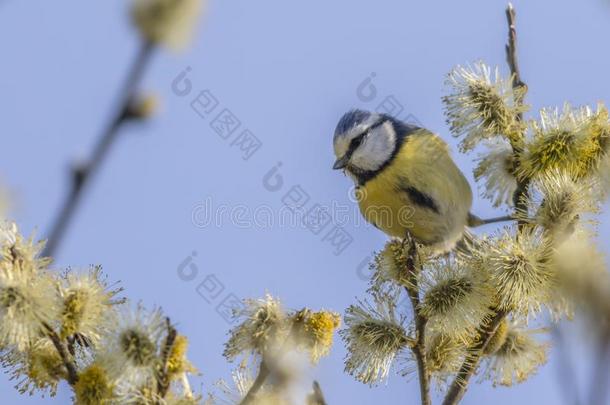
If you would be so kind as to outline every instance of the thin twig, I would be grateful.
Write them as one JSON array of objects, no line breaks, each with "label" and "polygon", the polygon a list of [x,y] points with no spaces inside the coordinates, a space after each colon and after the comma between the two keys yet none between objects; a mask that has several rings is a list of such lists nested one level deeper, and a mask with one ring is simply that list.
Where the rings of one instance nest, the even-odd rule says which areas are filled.
[{"label": "thin twig", "polygon": [[157,390],[158,398],[163,399],[167,393],[170,383],[168,372],[168,361],[177,336],[177,330],[172,326],[169,318],[166,318],[167,331],[167,335],[165,339],[161,354],[161,361],[162,367],[157,377]]},{"label": "thin twig", "polygon": [[328,405],[325,399],[319,383],[317,382],[319,381],[314,381],[313,384],[313,391],[308,397],[307,401],[307,405]]},{"label": "thin twig", "polygon": [[447,392],[442,404],[445,405],[454,405],[459,403],[466,392],[470,380],[477,368],[481,359],[482,354],[494,335],[498,327],[507,314],[505,311],[499,311],[486,326],[481,329],[480,333],[480,337],[478,345],[474,347],[463,363],[458,373]]},{"label": "thin twig", "polygon": [[[510,2],[506,9],[506,14],[508,26],[508,42],[505,47],[507,60],[512,76],[513,82],[513,89],[518,91],[516,93],[524,96],[524,93],[520,90],[527,88],[526,84],[522,81],[518,64],[517,49],[516,18],[516,13],[513,6]],[[517,116],[519,121],[523,121],[523,116],[521,112]],[[519,104],[523,104],[523,97],[515,101]]]},{"label": "thin twig", "polygon": [[153,43],[144,40],[139,50],[122,89],[117,110],[99,139],[88,162],[72,171],[71,187],[64,203],[59,212],[51,229],[43,255],[47,257],[52,257],[58,248],[81,199],[84,190],[107,157],[111,147],[116,140],[121,126],[128,116],[129,107],[133,99],[135,91],[141,79],[152,54],[154,47]]},{"label": "thin twig", "polygon": [[76,366],[73,360],[70,356],[66,347],[58,335],[48,323],[43,323],[43,327],[46,329],[47,335],[51,340],[59,355],[67,371],[67,381],[72,387],[76,384],[78,380],[78,374]]},{"label": "thin twig", "polygon": [[270,373],[270,370],[266,364],[265,360],[263,359],[260,364],[258,375],[252,385],[243,399],[240,403],[240,405],[246,405],[251,404],[255,397],[262,387]]},{"label": "thin twig", "polygon": [[[480,326],[480,336],[479,343],[463,363],[458,373],[446,394],[443,405],[453,405],[458,404],[466,392],[470,379],[478,367],[483,352],[500,324],[507,315],[507,311],[497,310],[490,323]],[[507,61],[511,72],[514,101],[517,106],[522,105],[527,88],[526,84],[522,81],[518,64],[517,51],[516,14],[513,6],[509,3],[506,12],[508,27],[508,42],[505,48]],[[528,192],[529,180],[517,176],[517,188],[514,193],[513,200],[515,207],[514,216],[522,218],[518,222],[519,231],[527,225],[527,220],[523,219],[523,214],[527,209],[527,202],[525,198]],[[523,150],[522,141],[511,142],[516,164],[519,164]],[[520,125],[523,120],[523,116],[520,108],[515,118]],[[520,126],[518,138],[523,139],[525,134],[523,128]]]},{"label": "thin twig", "polygon": [[426,358],[425,335],[425,331],[427,320],[421,313],[418,283],[418,274],[419,270],[416,263],[417,251],[417,247],[415,242],[408,234],[405,239],[407,258],[408,286],[405,287],[412,305],[414,316],[416,332],[416,341],[412,348],[417,364],[420,389],[420,396],[422,405],[431,405],[430,390],[430,375],[428,370]]},{"label": "thin twig", "polygon": [[[518,63],[517,52],[516,14],[513,6],[510,3],[506,10],[506,15],[509,28],[508,34],[509,40],[506,46],[506,54],[507,60],[512,76],[512,85],[514,92],[516,104],[523,104],[523,100],[528,86],[522,80]],[[560,356],[560,360],[564,363],[559,370],[561,381],[560,385],[564,391],[566,400],[577,405],[580,403],[576,381],[573,377],[573,373],[570,367],[567,355]],[[525,198],[527,196],[529,185],[529,179],[517,176],[517,188],[514,193],[513,200],[516,214],[522,213],[521,218],[518,223],[519,230],[522,230],[527,224],[523,214],[527,212],[527,202]],[[514,152],[516,165],[519,165],[523,151],[522,145],[518,143],[513,143],[512,147]],[[562,344],[562,339],[561,332],[558,327],[554,328],[556,339]],[[523,114],[519,112],[516,118],[520,124],[523,120]],[[524,134],[521,134],[521,138],[524,138]]]},{"label": "thin twig", "polygon": [[468,220],[468,227],[476,227],[490,224],[494,224],[500,222],[504,222],[513,221],[517,219],[514,215],[508,215],[483,219],[470,213]]},{"label": "thin twig", "polygon": [[[516,15],[514,8],[510,2],[506,10],[506,15],[508,26],[508,42],[505,47],[507,63],[511,71],[514,100],[516,105],[522,105],[525,95],[528,86],[522,80],[518,63],[517,50]],[[523,213],[527,211],[527,203],[524,198],[528,191],[529,183],[528,179],[517,176],[517,188],[514,193],[513,200],[516,214]],[[516,164],[519,165],[523,149],[522,142],[511,142]],[[516,115],[516,119],[519,124],[523,122],[523,114],[520,109]],[[519,220],[519,228],[525,227],[525,220]],[[523,130],[521,128],[520,139],[524,138]]]},{"label": "thin twig", "polygon": [[[242,400],[238,405],[247,405],[251,404],[255,397],[262,387],[271,371],[265,358],[265,353],[261,357],[258,375],[250,388]],[[296,322],[294,321],[288,334],[288,335],[280,347],[279,351],[277,352],[280,357],[286,352],[288,347],[292,342],[294,337],[297,332],[298,327]]]}]

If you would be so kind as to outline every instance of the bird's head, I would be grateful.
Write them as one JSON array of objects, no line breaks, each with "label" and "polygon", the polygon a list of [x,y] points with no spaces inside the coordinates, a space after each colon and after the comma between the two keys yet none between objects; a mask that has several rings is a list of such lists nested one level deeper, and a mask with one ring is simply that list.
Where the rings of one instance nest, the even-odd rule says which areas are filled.
[{"label": "bird's head", "polygon": [[333,169],[343,169],[356,178],[361,178],[378,171],[391,160],[399,146],[399,139],[395,125],[395,120],[387,115],[360,110],[351,110],[343,115],[336,127],[333,141],[336,158]]}]

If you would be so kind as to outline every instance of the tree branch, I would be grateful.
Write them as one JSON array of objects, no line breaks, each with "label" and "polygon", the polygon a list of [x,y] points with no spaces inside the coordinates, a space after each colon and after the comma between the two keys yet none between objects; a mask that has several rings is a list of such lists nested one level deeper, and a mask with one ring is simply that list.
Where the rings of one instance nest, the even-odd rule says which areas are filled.
[{"label": "tree branch", "polygon": [[[510,2],[506,10],[506,15],[508,27],[508,42],[505,47],[507,63],[511,72],[514,101],[517,106],[522,105],[525,95],[528,86],[522,80],[518,63],[517,50],[516,15],[514,8]],[[517,214],[525,212],[527,208],[527,204],[523,197],[528,193],[529,180],[517,176],[517,188],[513,196],[513,201],[515,208],[515,213]],[[521,143],[511,142],[515,158],[516,165],[519,165],[523,147]],[[520,109],[515,118],[519,124],[523,122],[523,115]],[[519,228],[525,227],[525,223],[522,219],[519,223]],[[523,128],[521,129],[520,138],[524,138]]]},{"label": "tree branch", "polygon": [[116,140],[122,123],[129,117],[128,113],[136,88],[140,81],[154,49],[154,44],[148,41],[144,41],[140,48],[122,89],[119,101],[119,107],[99,139],[88,162],[72,170],[72,184],[65,201],[57,216],[49,234],[43,256],[52,257],[58,248],[81,199],[84,190],[107,157],[112,145]]},{"label": "tree branch", "polygon": [[499,311],[485,327],[481,328],[479,342],[467,357],[463,363],[457,375],[451,385],[443,401],[442,405],[454,405],[459,403],[463,397],[467,389],[470,379],[475,372],[481,359],[482,354],[494,335],[498,327],[507,314],[505,311]]},{"label": "tree branch", "polygon": [[[482,354],[500,324],[508,313],[502,310],[496,310],[496,314],[487,325],[481,325],[479,343],[465,360],[446,394],[443,405],[454,405],[459,403],[466,392],[470,379],[475,372],[480,362]],[[518,64],[517,51],[516,14],[513,6],[509,3],[506,10],[506,15],[508,26],[508,42],[505,47],[507,62],[511,72],[514,102],[518,108],[522,105],[527,88],[526,84],[522,81]],[[515,207],[514,217],[524,217],[523,213],[527,211],[527,202],[525,198],[528,192],[529,180],[517,177],[517,188],[514,193],[513,200]],[[511,142],[516,164],[519,165],[523,147],[521,142]],[[523,120],[523,115],[520,107],[515,117],[519,125]],[[520,219],[517,227],[522,230],[527,224],[526,220]],[[524,129],[520,127],[518,135],[518,139],[525,139]]]},{"label": "tree branch", "polygon": [[73,360],[68,353],[66,347],[58,335],[48,323],[43,323],[43,327],[46,329],[47,335],[51,340],[59,355],[62,360],[67,371],[67,381],[72,387],[76,384],[78,380],[78,374],[76,366]]},{"label": "tree branch", "polygon": [[425,335],[425,331],[427,320],[420,312],[420,303],[418,283],[418,274],[419,270],[416,263],[417,251],[417,247],[415,242],[408,234],[404,242],[406,246],[407,260],[408,283],[409,285],[405,287],[411,302],[414,314],[416,333],[416,342],[412,348],[417,364],[420,389],[420,396],[422,405],[431,405],[430,390],[430,375],[428,370],[426,358]]},{"label": "tree branch", "polygon": [[[238,405],[247,405],[251,404],[255,397],[262,387],[271,371],[265,358],[265,354],[262,354],[259,368],[259,372],[254,382],[242,400]],[[297,332],[297,327],[296,323],[293,323],[287,336],[277,353],[281,357],[286,351],[289,344],[291,344],[293,338]]]},{"label": "tree branch", "polygon": [[[522,81],[518,64],[517,51],[516,17],[516,13],[513,6],[510,2],[506,9],[506,15],[508,26],[508,42],[505,47],[507,62],[512,75],[513,85],[513,89],[517,90],[517,94],[525,95],[522,90],[527,88],[526,84]],[[514,102],[521,104],[523,103],[523,97],[521,97]],[[523,120],[523,116],[521,112],[517,116],[520,122]]]},{"label": "tree branch", "polygon": [[307,405],[328,405],[325,399],[319,383],[317,382],[319,381],[314,381],[313,384],[313,391],[309,396],[307,400]]},{"label": "tree branch", "polygon": [[259,372],[255,380],[252,385],[243,399],[240,403],[240,405],[247,405],[251,404],[255,397],[258,392],[259,392],[270,373],[270,371],[264,359],[262,359],[260,365]]},{"label": "tree branch", "polygon": [[[162,368],[158,374],[157,379],[157,393],[159,398],[163,399],[167,393],[170,383],[168,372],[168,361],[177,336],[177,330],[172,326],[169,318],[166,318],[167,335],[165,339],[161,354]],[[161,399],[157,402],[161,403]]]}]

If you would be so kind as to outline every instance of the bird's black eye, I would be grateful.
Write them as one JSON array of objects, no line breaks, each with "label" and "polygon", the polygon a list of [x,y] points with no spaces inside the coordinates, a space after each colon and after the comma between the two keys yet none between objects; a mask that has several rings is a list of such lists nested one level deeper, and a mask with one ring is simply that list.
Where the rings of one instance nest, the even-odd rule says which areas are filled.
[{"label": "bird's black eye", "polygon": [[353,139],[352,140],[350,144],[350,148],[351,150],[355,150],[362,142],[364,138],[365,134],[365,133],[359,135]]}]

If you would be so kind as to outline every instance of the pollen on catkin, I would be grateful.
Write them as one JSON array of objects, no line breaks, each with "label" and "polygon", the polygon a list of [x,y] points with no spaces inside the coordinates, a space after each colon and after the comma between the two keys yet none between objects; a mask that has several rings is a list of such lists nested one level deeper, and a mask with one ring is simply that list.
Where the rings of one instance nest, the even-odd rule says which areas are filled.
[{"label": "pollen on catkin", "polygon": [[455,136],[464,136],[460,144],[460,149],[465,152],[473,149],[481,140],[501,136],[513,142],[521,141],[517,134],[521,133],[520,124],[516,119],[517,114],[526,110],[524,106],[514,100],[521,98],[524,90],[513,89],[512,80],[501,77],[497,68],[492,72],[491,68],[482,62],[478,62],[473,65],[464,67],[458,66],[451,71],[447,77],[446,84],[449,89],[449,94],[443,97],[446,117],[451,130]]},{"label": "pollen on catkin", "polygon": [[523,382],[536,372],[539,367],[546,363],[547,357],[548,344],[539,342],[534,339],[533,335],[542,331],[538,330],[528,330],[519,322],[512,322],[509,326],[504,343],[491,357],[487,358],[487,365],[484,373],[484,377],[492,381],[494,385],[510,386],[514,384]]},{"label": "pollen on catkin", "polygon": [[488,284],[484,273],[475,268],[469,268],[456,259],[439,258],[430,265],[422,274],[420,285],[422,286],[424,293],[420,308],[421,314],[428,319],[428,328],[435,332],[450,336],[461,342],[468,343],[476,336],[477,330],[481,323],[486,321],[491,315],[490,306],[493,302],[493,290]]},{"label": "pollen on catkin", "polygon": [[345,370],[359,381],[372,385],[385,379],[388,375],[394,361],[401,351],[412,343],[412,339],[408,336],[403,324],[404,320],[396,315],[394,303],[383,297],[375,297],[375,305],[361,301],[356,305],[352,305],[347,309],[345,317],[345,328],[339,332],[346,344],[348,352],[345,363]]},{"label": "pollen on catkin", "polygon": [[196,372],[196,369],[187,358],[188,342],[188,337],[181,335],[177,335],[171,348],[167,362],[167,371],[169,376],[172,377],[185,373],[189,373]]},{"label": "pollen on catkin", "polygon": [[583,149],[585,149],[583,154],[586,158],[584,164],[585,170],[588,172],[597,170],[599,174],[600,163],[603,159],[607,158],[610,153],[610,125],[608,109],[601,101],[597,106],[597,109],[594,113],[589,106],[581,108],[581,114],[585,116],[587,123],[584,129]]},{"label": "pollen on catkin", "polygon": [[510,228],[506,228],[494,237],[486,239],[480,243],[472,253],[470,258],[463,258],[473,266],[479,266],[481,271],[486,273],[490,284],[495,290],[498,308],[508,311],[515,311],[525,315],[531,313],[539,311],[545,303],[549,301],[555,278],[554,273],[548,264],[552,251],[549,239],[540,231],[527,229],[520,231]]},{"label": "pollen on catkin", "polygon": [[427,338],[426,349],[426,356],[428,369],[441,387],[447,380],[452,375],[458,371],[463,363],[465,352],[463,343],[450,336],[440,333],[431,335]]},{"label": "pollen on catkin", "polygon": [[116,314],[115,306],[123,301],[116,300],[116,295],[121,292],[122,288],[109,289],[99,266],[92,266],[89,270],[80,272],[68,271],[58,283],[59,296],[62,302],[60,335],[63,339],[70,337],[84,345],[97,344],[110,326],[110,322]]},{"label": "pollen on catkin", "polygon": [[113,385],[104,368],[95,363],[88,367],[79,374],[79,378],[74,388],[76,405],[98,405],[109,404],[113,396]]},{"label": "pollen on catkin", "polygon": [[11,375],[11,379],[17,381],[16,387],[20,393],[32,395],[36,392],[45,393],[55,396],[59,382],[66,377],[66,371],[62,360],[57,351],[50,340],[46,338],[41,338],[25,351],[21,352],[14,350],[6,352],[0,356],[2,366],[6,368]]},{"label": "pollen on catkin", "polygon": [[409,282],[407,268],[407,258],[402,241],[394,239],[387,242],[383,249],[375,257],[372,266],[374,272],[372,282],[374,289],[380,290],[388,286],[408,286]]},{"label": "pollen on catkin", "polygon": [[560,170],[568,172],[576,179],[582,178],[596,174],[596,170],[602,160],[608,153],[610,132],[607,111],[603,106],[598,107],[598,111],[594,113],[588,106],[576,109],[566,103],[561,112],[557,109],[541,109],[539,122],[532,121],[530,126],[533,137],[528,141],[517,173],[521,178],[532,179],[550,172]]},{"label": "pollen on catkin", "polygon": [[269,295],[263,299],[255,300],[245,300],[245,307],[235,315],[244,320],[229,332],[230,338],[226,344],[223,354],[227,359],[231,360],[244,353],[254,353],[263,354],[278,342],[285,333],[287,328],[287,316],[281,305],[280,301]]},{"label": "pollen on catkin", "polygon": [[299,332],[297,338],[299,345],[303,347],[309,352],[312,363],[317,363],[321,357],[325,356],[329,353],[333,343],[333,338],[335,330],[340,326],[340,315],[336,313],[328,311],[323,311],[313,312],[309,310],[303,310],[295,314],[293,322],[299,326]]}]

